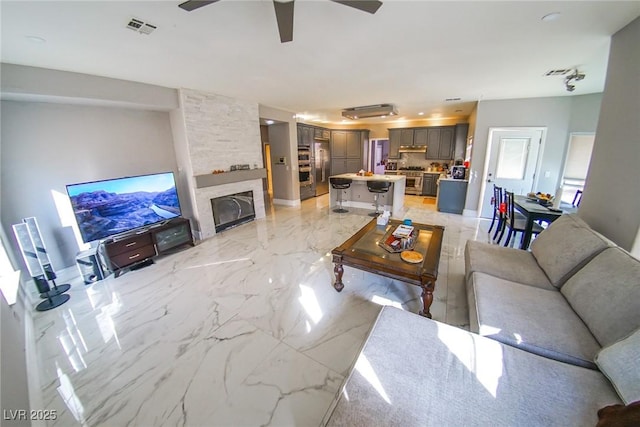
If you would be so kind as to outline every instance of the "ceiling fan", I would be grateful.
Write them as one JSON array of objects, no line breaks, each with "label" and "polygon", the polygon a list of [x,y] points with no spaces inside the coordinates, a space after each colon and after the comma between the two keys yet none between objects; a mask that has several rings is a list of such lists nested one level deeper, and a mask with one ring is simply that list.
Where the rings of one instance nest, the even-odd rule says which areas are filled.
[{"label": "ceiling fan", "polygon": [[[273,0],[274,7],[281,41],[283,43],[292,41],[293,37],[293,22],[294,0],[283,2],[284,1]],[[377,11],[382,4],[380,0],[330,0],[350,7],[373,14]],[[194,0],[190,0],[179,4],[179,7],[186,11],[190,12],[201,7],[217,2],[218,0],[210,0],[206,1]]]}]

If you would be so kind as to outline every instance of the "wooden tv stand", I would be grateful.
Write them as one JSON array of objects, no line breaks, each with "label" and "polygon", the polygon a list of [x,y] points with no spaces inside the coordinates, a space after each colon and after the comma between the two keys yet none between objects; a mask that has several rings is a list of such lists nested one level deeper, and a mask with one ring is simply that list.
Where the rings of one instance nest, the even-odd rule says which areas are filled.
[{"label": "wooden tv stand", "polygon": [[152,226],[136,233],[111,240],[104,243],[104,253],[109,269],[114,272],[115,277],[119,276],[125,268],[133,268],[152,262],[153,258],[181,245],[189,244],[194,246],[189,220],[185,218],[175,218],[163,224]]}]

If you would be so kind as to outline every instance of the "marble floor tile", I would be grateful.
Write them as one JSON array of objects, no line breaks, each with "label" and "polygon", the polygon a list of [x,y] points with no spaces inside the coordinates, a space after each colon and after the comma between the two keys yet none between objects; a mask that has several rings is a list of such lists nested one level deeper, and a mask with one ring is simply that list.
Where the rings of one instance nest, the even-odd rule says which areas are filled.
[{"label": "marble floor tile", "polygon": [[[267,205],[267,217],[226,231],[190,247],[158,258],[152,266],[85,285],[74,267],[62,271],[59,276],[72,285],[70,302],[52,311],[30,313],[34,337],[27,347],[35,355],[27,369],[37,387],[32,393],[44,408],[57,410],[57,420],[47,423],[52,426],[189,425],[319,425],[353,364],[382,305],[393,305],[416,314],[422,308],[421,288],[345,266],[343,292],[337,293],[332,285],[334,278],[330,252],[371,220],[367,210],[353,209],[344,215],[329,211],[327,195],[304,201],[299,208]],[[438,212],[434,205],[422,203],[423,197],[407,196],[402,218],[445,226],[445,232],[432,311],[433,319],[465,328],[469,324],[464,279],[464,245],[468,239],[486,241],[489,221]]]}]

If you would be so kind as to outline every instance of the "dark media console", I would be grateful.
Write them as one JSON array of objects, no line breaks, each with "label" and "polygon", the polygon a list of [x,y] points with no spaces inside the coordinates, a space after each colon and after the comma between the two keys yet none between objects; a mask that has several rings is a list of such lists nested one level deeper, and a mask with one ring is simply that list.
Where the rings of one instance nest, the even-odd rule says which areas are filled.
[{"label": "dark media console", "polygon": [[178,246],[187,244],[194,245],[189,220],[184,218],[174,218],[160,225],[156,225],[130,235],[126,235],[121,238],[111,239],[104,242],[104,253],[109,269],[113,271],[117,278],[125,268],[133,269],[153,263],[152,259]]}]

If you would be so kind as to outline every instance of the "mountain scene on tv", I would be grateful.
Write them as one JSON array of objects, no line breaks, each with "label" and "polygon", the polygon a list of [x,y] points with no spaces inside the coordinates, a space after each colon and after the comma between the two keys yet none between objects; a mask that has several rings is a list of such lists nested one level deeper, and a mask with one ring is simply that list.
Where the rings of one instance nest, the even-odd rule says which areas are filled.
[{"label": "mountain scene on tv", "polygon": [[87,242],[101,239],[110,236],[179,216],[180,212],[179,200],[175,186],[162,192],[139,191],[128,193],[118,193],[102,190],[82,192],[71,197],[71,202],[83,239]]}]

